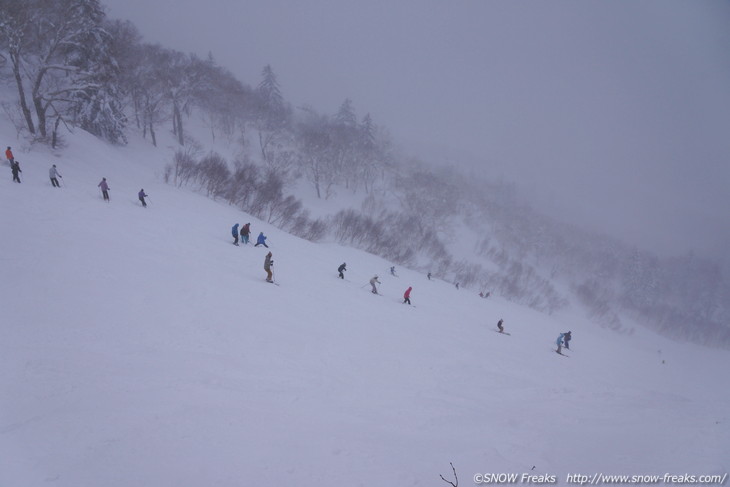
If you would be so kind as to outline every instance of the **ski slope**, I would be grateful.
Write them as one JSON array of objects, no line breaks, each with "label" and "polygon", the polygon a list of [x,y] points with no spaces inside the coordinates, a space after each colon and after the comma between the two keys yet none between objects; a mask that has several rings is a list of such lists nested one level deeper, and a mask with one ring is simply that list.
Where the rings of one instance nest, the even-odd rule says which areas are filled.
[{"label": "ski slope", "polygon": [[[488,299],[398,266],[398,279],[389,275],[390,261],[332,243],[315,244],[290,236],[227,205],[162,183],[160,175],[172,152],[135,139],[128,147],[113,147],[81,132],[68,136],[68,147],[58,154],[37,146],[31,150],[13,138],[10,143],[22,167],[22,184],[13,184],[8,166],[0,166],[0,486],[186,486],[299,485],[303,486],[444,485],[439,474],[451,479],[451,461],[465,486],[479,473],[552,474],[563,485],[569,473],[644,474],[724,474],[730,470],[730,422],[729,353],[668,341],[638,327],[633,335],[619,335],[586,322],[575,307],[552,318],[494,297]],[[253,238],[262,230],[269,238],[278,287],[264,282],[263,260],[268,249],[232,245],[230,227],[251,221]],[[556,336],[569,329],[574,333],[568,359],[554,353]],[[47,171],[54,162],[63,176],[61,189],[51,188]],[[111,203],[103,203],[97,185],[103,176],[110,182]],[[382,296],[371,295],[367,282],[374,274],[380,275]],[[145,210],[135,196],[142,187],[151,198]],[[496,334],[496,321],[502,317],[509,336]],[[346,281],[338,280],[336,268],[347,262]],[[410,286],[413,306],[402,304],[402,294]],[[5,139],[15,133],[3,124]]]}]

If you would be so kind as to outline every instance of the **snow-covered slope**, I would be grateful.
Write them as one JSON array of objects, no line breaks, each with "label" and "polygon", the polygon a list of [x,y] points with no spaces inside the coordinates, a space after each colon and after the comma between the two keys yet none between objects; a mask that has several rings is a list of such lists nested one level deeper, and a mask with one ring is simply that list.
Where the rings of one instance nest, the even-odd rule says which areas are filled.
[{"label": "snow-covered slope", "polygon": [[[730,364],[730,353],[670,342],[640,329],[632,336],[613,334],[570,314],[549,317],[495,298],[485,299],[400,267],[398,279],[388,275],[389,261],[334,244],[313,244],[283,233],[230,207],[162,183],[160,175],[171,150],[151,148],[139,140],[119,149],[78,132],[57,155],[40,146],[30,150],[10,141],[23,170],[21,184],[12,183],[9,168],[0,166],[0,486],[56,486],[442,485],[439,474],[449,478],[451,461],[465,486],[477,472],[552,474],[563,484],[568,473],[661,474],[723,474],[730,469],[730,393],[724,374]],[[264,283],[264,248],[231,246],[230,226],[251,221],[254,234],[268,234],[279,287]],[[570,329],[574,337],[569,359],[553,353],[556,335]],[[63,188],[52,189],[46,173],[54,162],[63,176]],[[111,203],[103,202],[96,186],[104,175],[111,186]],[[367,280],[380,274],[382,297],[370,294]],[[135,196],[142,187],[150,195],[149,208],[143,210]],[[510,337],[495,333],[497,319],[503,318]],[[413,306],[402,305],[402,293],[411,285]],[[346,281],[337,280],[336,267],[347,261]],[[6,138],[15,132],[3,125]]]}]

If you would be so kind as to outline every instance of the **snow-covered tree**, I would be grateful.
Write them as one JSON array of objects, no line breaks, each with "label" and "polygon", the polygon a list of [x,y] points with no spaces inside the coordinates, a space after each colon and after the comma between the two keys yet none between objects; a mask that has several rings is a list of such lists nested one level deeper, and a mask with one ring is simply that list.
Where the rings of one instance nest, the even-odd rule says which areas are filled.
[{"label": "snow-covered tree", "polygon": [[29,132],[43,139],[48,139],[48,118],[55,118],[55,127],[70,114],[79,113],[79,104],[88,103],[100,110],[115,105],[109,102],[109,97],[114,97],[114,90],[109,90],[100,97],[91,94],[104,90],[99,81],[107,76],[111,61],[106,48],[110,45],[107,32],[103,29],[104,12],[98,0],[24,0],[20,1],[3,1],[0,5],[0,34],[10,58],[21,109]]}]

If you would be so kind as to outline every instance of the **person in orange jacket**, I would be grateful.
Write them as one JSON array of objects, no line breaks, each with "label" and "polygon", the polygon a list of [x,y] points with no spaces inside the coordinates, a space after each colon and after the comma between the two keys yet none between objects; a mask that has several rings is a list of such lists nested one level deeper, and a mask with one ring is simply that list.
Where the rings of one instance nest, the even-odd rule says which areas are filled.
[{"label": "person in orange jacket", "polygon": [[14,163],[14,156],[11,150],[11,147],[9,146],[8,145],[5,155],[6,153],[6,157],[12,166]]}]

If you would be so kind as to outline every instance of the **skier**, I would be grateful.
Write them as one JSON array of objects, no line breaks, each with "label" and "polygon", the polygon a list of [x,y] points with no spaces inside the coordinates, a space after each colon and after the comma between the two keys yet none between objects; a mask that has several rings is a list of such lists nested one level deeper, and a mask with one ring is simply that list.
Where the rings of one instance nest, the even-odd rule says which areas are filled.
[{"label": "skier", "polygon": [[97,185],[102,189],[103,198],[106,202],[110,201],[109,193],[108,193],[110,189],[107,182],[105,177],[103,177],[101,182]]},{"label": "skier", "polygon": [[560,334],[556,341],[557,347],[556,353],[562,354],[562,352],[561,352],[565,333],[560,333]]},{"label": "skier", "polygon": [[49,177],[53,187],[60,187],[59,181],[58,181],[57,177],[63,178],[62,177],[58,172],[55,164],[53,164],[49,171]]},{"label": "skier", "polygon": [[503,323],[503,319],[500,319],[497,324],[498,330],[499,328],[499,333],[504,333]]},{"label": "skier", "polygon": [[6,153],[6,157],[12,166],[14,162],[14,156],[11,150],[11,148],[12,147],[8,146],[5,155]]},{"label": "skier", "polygon": [[346,263],[342,263],[338,268],[339,276],[339,278],[344,279],[344,275],[343,272],[346,271]]},{"label": "skier", "polygon": [[391,275],[398,277],[397,276],[395,272],[395,266],[392,266],[390,269],[390,271]]},{"label": "skier", "polygon": [[241,229],[240,234],[242,243],[246,244],[246,246],[249,242],[250,227],[250,223],[246,223]]},{"label": "skier", "polygon": [[21,182],[19,178],[19,172],[22,172],[21,168],[20,170],[19,162],[14,160],[11,160],[11,169],[13,177],[13,181],[18,183],[22,183]]},{"label": "skier", "polygon": [[370,279],[369,283],[370,283],[372,287],[372,291],[370,291],[374,294],[378,294],[378,292],[375,283],[381,284],[382,283],[378,280],[378,276],[376,274],[374,277]]},{"label": "skier", "polygon": [[265,236],[264,235],[261,231],[257,239],[257,243],[254,245],[255,247],[261,245],[262,245],[267,248],[268,248],[268,246],[265,241],[266,241],[267,237]]},{"label": "skier", "polygon": [[138,197],[142,204],[146,209],[147,205],[144,198],[149,196],[144,192],[144,189],[141,189],[138,194]]},{"label": "skier", "polygon": [[267,276],[266,281],[270,283],[273,283],[273,275],[271,270],[271,266],[272,266],[274,262],[272,259],[272,253],[270,252],[269,251],[265,258],[264,266],[264,270],[267,272]]},{"label": "skier", "polygon": [[571,331],[568,331],[568,332],[564,334],[564,344],[565,348],[569,350],[569,343],[572,338],[571,333]]},{"label": "skier", "polygon": [[458,291],[460,284],[459,282],[456,282],[455,286]]},{"label": "skier", "polygon": [[411,304],[410,299],[410,294],[412,290],[412,288],[410,285],[409,288],[405,291],[404,296],[404,304],[407,303],[410,305]]},{"label": "skier", "polygon": [[432,273],[430,272],[428,272],[427,276],[428,280],[431,280]]},{"label": "skier", "polygon": [[238,241],[239,231],[238,232],[239,223],[236,223],[231,229],[234,240],[233,244],[237,246],[239,245]]}]

